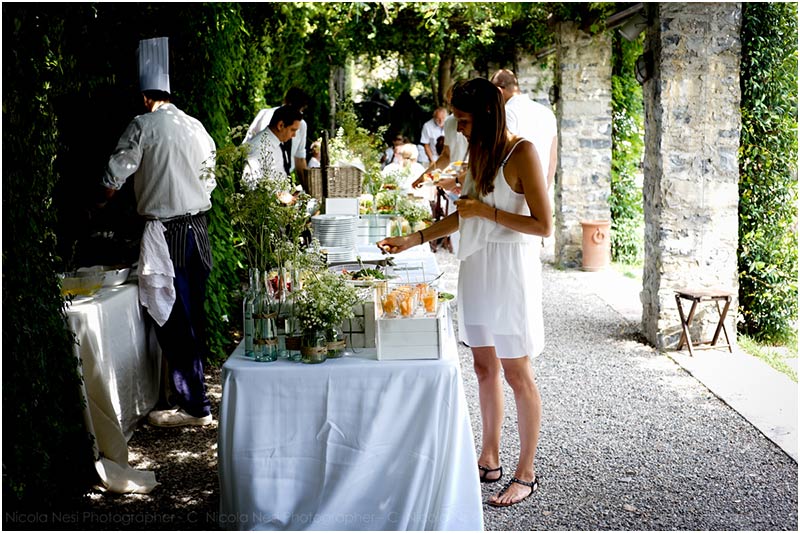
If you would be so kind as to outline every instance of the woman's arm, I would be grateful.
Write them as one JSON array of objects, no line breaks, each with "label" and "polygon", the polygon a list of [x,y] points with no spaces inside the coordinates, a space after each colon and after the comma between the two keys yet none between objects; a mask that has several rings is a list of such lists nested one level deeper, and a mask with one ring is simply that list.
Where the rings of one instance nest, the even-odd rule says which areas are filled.
[{"label": "woman's arm", "polygon": [[378,247],[385,253],[398,253],[426,242],[444,237],[458,230],[458,213],[454,212],[443,219],[423,230],[404,236],[386,238],[376,243]]},{"label": "woman's arm", "polygon": [[532,143],[526,141],[517,146],[508,161],[504,169],[504,174],[509,185],[514,191],[525,195],[526,201],[531,212],[530,216],[513,213],[497,209],[487,204],[471,198],[463,198],[455,202],[461,217],[466,218],[477,216],[490,220],[521,233],[537,235],[547,237],[552,233],[552,211],[547,193],[547,187],[545,179],[542,175],[541,166],[535,149]]},{"label": "woman's arm", "polygon": [[445,145],[441,154],[437,160],[431,163],[427,169],[412,183],[412,188],[417,188],[421,187],[424,180],[425,175],[436,169],[444,170],[450,164],[449,147]]},{"label": "woman's arm", "polygon": [[504,173],[509,186],[516,192],[524,194],[531,213],[530,217],[506,212],[499,212],[498,222],[512,229],[525,233],[547,237],[551,235],[553,230],[552,210],[547,190],[547,179],[542,173],[539,156],[532,142],[526,141],[517,146],[505,166]]}]

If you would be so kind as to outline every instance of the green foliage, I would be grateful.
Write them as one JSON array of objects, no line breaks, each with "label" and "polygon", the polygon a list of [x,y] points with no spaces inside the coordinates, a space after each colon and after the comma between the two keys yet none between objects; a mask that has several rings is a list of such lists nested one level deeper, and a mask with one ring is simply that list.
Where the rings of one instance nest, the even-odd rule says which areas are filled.
[{"label": "green foliage", "polygon": [[553,16],[556,20],[565,21],[572,21],[578,23],[582,30],[591,33],[597,33],[605,30],[604,21],[606,18],[619,10],[617,3],[605,2],[565,2],[563,3],[554,3],[552,7]]},{"label": "green foliage", "polygon": [[641,261],[644,249],[642,190],[636,179],[641,173],[640,165],[643,152],[643,106],[642,91],[633,74],[633,67],[636,59],[642,50],[642,37],[632,43],[628,41],[615,32],[613,39],[612,70],[612,149],[611,194],[609,198],[613,229],[611,239],[613,261],[634,264]]},{"label": "green foliage", "polygon": [[91,441],[83,423],[80,387],[79,360],[74,356],[72,335],[67,328],[65,311],[56,274],[58,259],[55,253],[54,214],[50,198],[58,177],[54,168],[55,157],[59,149],[57,117],[52,103],[62,89],[61,76],[71,60],[60,47],[64,23],[60,13],[46,14],[27,6],[3,4],[3,29],[8,42],[16,43],[12,51],[4,50],[3,75],[6,82],[3,94],[3,219],[6,238],[3,242],[3,428],[3,501],[6,518],[13,510],[45,512],[72,507],[93,480]]},{"label": "green foliage", "polygon": [[758,341],[780,343],[791,337],[796,332],[798,315],[797,204],[797,3],[744,3],[743,10],[741,79],[742,97],[742,126],[740,143],[739,266],[739,309],[742,320],[740,330]]},{"label": "green foliage", "polygon": [[787,347],[780,348],[763,344],[743,334],[737,337],[737,346],[747,353],[763,361],[776,370],[786,375],[793,381],[797,383],[797,372],[792,367],[787,360],[797,358],[798,350],[796,334],[786,339]]},{"label": "green foliage", "polygon": [[[186,102],[184,110],[200,120],[215,140],[220,161],[218,167],[217,188],[212,194],[212,209],[209,216],[209,235],[214,265],[208,280],[205,307],[208,323],[206,333],[211,362],[222,363],[232,350],[233,338],[231,333],[240,325],[240,277],[237,268],[241,262],[241,254],[234,246],[234,231],[225,192],[236,177],[229,172],[236,163],[226,161],[226,148],[232,146],[230,118],[242,116],[239,81],[244,75],[247,62],[246,29],[238,4],[206,4],[201,11],[194,6],[186,8],[187,33],[193,36],[195,48],[181,50],[181,70],[183,85],[186,89],[183,98]],[[236,158],[235,151],[230,156]]]},{"label": "green foliage", "polygon": [[[283,267],[290,261],[295,264],[302,251],[301,236],[308,228],[310,220],[307,209],[312,198],[301,190],[295,190],[289,178],[282,174],[271,174],[272,162],[263,159],[271,158],[271,154],[262,154],[261,168],[265,171],[264,176],[258,176],[239,187],[237,178],[227,180],[223,187],[225,205],[231,217],[230,221],[235,232],[235,241],[243,252],[249,268],[256,268],[264,272],[271,267]],[[226,153],[232,153],[236,159],[243,157],[242,148],[236,147]],[[241,165],[233,165],[234,172],[239,171]]]}]

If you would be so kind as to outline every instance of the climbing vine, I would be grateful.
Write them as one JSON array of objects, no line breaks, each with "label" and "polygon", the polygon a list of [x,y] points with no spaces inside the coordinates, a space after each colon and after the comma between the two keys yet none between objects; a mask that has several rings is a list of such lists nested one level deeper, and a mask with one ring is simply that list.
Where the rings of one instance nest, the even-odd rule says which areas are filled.
[{"label": "climbing vine", "polygon": [[611,255],[615,261],[631,264],[640,263],[643,253],[643,222],[642,187],[636,180],[642,175],[640,166],[643,149],[643,103],[641,87],[634,77],[634,63],[642,51],[642,37],[632,43],[614,31],[612,61],[612,148],[611,193],[609,199],[612,221]]},{"label": "climbing vine", "polygon": [[739,246],[739,309],[741,318],[740,331],[762,342],[783,342],[796,336],[798,312],[797,148],[797,82],[797,49],[798,27],[796,3],[743,3],[741,82],[742,106],[742,123],[739,160],[740,165]]},{"label": "climbing vine", "polygon": [[58,9],[47,14],[24,10],[9,12],[3,5],[3,30],[8,40],[19,44],[16,53],[4,53],[3,76],[14,83],[5,87],[3,95],[3,223],[3,329],[3,504],[7,511],[40,511],[73,505],[89,485],[92,468],[91,441],[83,423],[79,363],[73,352],[73,337],[66,327],[66,318],[56,274],[58,258],[55,254],[54,213],[51,200],[57,178],[54,163],[58,148],[58,122],[53,103],[63,89],[59,82],[70,61],[60,48],[64,22]]}]

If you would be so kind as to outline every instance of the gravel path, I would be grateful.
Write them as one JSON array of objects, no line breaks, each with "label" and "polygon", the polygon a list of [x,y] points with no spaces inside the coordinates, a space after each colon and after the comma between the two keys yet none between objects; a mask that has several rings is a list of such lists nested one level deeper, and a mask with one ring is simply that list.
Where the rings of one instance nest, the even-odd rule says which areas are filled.
[{"label": "gravel path", "polygon": [[[533,362],[545,408],[536,465],[542,484],[535,496],[509,509],[484,508],[484,525],[487,530],[798,530],[798,464],[672,361],[640,341],[637,324],[630,324],[586,287],[580,273],[556,270],[544,265],[546,351]],[[75,512],[80,521],[57,529],[130,530],[218,530],[218,480],[216,472],[216,425],[204,428],[158,429],[142,423],[130,441],[131,465],[154,470],[161,485],[149,495],[120,495],[91,491],[85,508]],[[514,469],[518,447],[515,437],[515,411],[510,389],[506,386],[506,417],[504,426],[502,459],[508,477]],[[477,386],[468,349],[459,346],[465,390],[477,443],[480,433]],[[438,252],[444,290],[455,292],[456,262],[451,254]],[[218,369],[212,369],[208,376],[215,420],[221,395]],[[483,485],[484,500],[500,485]]]}]

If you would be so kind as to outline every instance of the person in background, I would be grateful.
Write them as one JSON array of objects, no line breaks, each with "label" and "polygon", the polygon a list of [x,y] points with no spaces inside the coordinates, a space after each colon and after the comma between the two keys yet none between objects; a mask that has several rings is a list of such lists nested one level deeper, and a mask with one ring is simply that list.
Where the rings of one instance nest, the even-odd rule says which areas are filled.
[{"label": "person in background", "polygon": [[320,158],[321,156],[321,141],[317,140],[312,143],[310,147],[311,156],[308,162],[308,168],[320,168],[321,164]]},{"label": "person in background", "polygon": [[503,476],[500,455],[501,432],[504,415],[502,376],[510,384],[516,404],[520,451],[514,476],[487,503],[492,506],[504,507],[517,504],[529,496],[540,486],[534,465],[541,419],[541,400],[530,360],[542,351],[544,343],[540,291],[542,270],[533,270],[530,265],[540,264],[535,236],[548,236],[553,230],[552,211],[538,154],[533,143],[506,131],[504,103],[499,91],[488,79],[476,78],[457,85],[453,90],[452,105],[459,130],[469,141],[469,168],[456,212],[427,228],[409,235],[383,239],[376,244],[385,253],[395,254],[430,240],[440,238],[460,228],[458,295],[459,336],[471,349],[478,381],[482,432],[481,451],[476,472],[482,483],[498,482]]},{"label": "person in background", "polygon": [[[428,167],[412,184],[415,189],[422,187],[426,175],[437,169],[444,170],[453,162],[463,162],[467,160],[468,141],[457,129],[457,119],[451,114],[444,121],[444,140],[443,147],[437,160]],[[450,214],[456,210],[455,202],[458,198],[467,168],[464,164],[460,173],[453,177],[441,177],[438,183],[438,188],[448,193],[449,201],[445,216]],[[459,232],[457,231],[441,240],[442,246],[453,254],[458,248]],[[453,87],[451,86],[447,93],[447,101],[449,106]],[[435,241],[431,241],[431,247],[435,247]]]},{"label": "person in background", "polygon": [[395,161],[395,157],[400,147],[410,142],[407,138],[400,133],[397,133],[393,138],[392,145],[385,150],[382,156],[381,161],[382,169]]},{"label": "person in background", "polygon": [[287,141],[291,141],[300,129],[302,120],[302,113],[292,105],[285,105],[277,109],[272,115],[268,126],[245,143],[249,145],[249,150],[242,177],[243,182],[252,189],[258,182],[273,173],[289,175],[290,163],[291,156],[286,149]]},{"label": "person in background", "polygon": [[548,190],[552,187],[557,161],[557,120],[552,110],[521,93],[517,78],[512,71],[505,69],[497,71],[491,78],[492,83],[499,89],[505,102],[507,126],[509,132],[516,134],[532,142],[541,156],[541,161],[543,173],[547,180]]},{"label": "person in background", "polygon": [[429,163],[434,163],[440,154],[436,151],[436,142],[439,137],[444,135],[444,122],[447,116],[447,110],[443,107],[439,107],[434,110],[432,118],[423,125],[420,138],[420,143],[423,147]]},{"label": "person in background", "polygon": [[[289,169],[285,171],[288,176],[294,171],[298,181],[305,191],[309,191],[306,173],[307,166],[306,157],[306,148],[308,127],[305,120],[301,119],[299,128],[294,137],[284,142],[282,149],[289,154]],[[278,106],[260,111],[248,129],[244,142],[248,142],[270,125],[272,117]],[[284,96],[283,105],[290,105],[298,109],[301,113],[305,112],[311,101],[309,96],[301,88],[291,87]]]},{"label": "person in background", "polygon": [[146,113],[138,116],[127,126],[109,160],[102,180],[106,201],[133,175],[138,213],[146,219],[139,263],[139,299],[154,320],[157,338],[169,368],[170,384],[176,397],[167,399],[173,408],[150,411],[148,419],[152,425],[168,427],[192,425],[204,426],[213,422],[205,385],[204,364],[207,354],[204,307],[206,284],[212,265],[207,213],[211,208],[210,195],[216,184],[213,175],[215,164],[215,143],[200,122],[186,114],[170,102],[168,39],[163,37],[141,41],[138,52],[140,87]]},{"label": "person in background", "polygon": [[383,176],[394,174],[398,177],[398,187],[407,194],[424,197],[422,193],[412,187],[412,183],[415,176],[424,169],[417,161],[418,150],[416,146],[410,143],[408,143],[396,148],[396,154],[393,162],[386,166],[382,171]]}]

